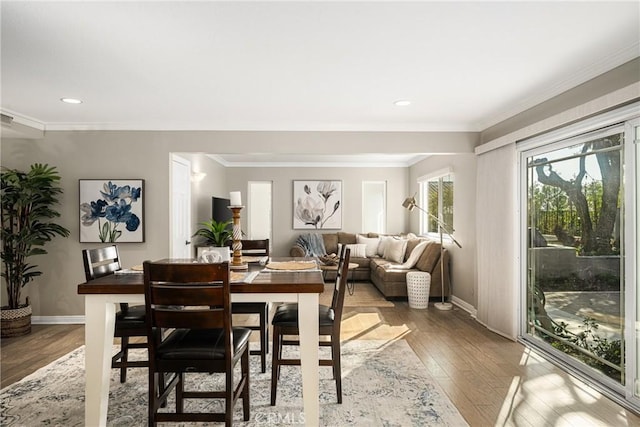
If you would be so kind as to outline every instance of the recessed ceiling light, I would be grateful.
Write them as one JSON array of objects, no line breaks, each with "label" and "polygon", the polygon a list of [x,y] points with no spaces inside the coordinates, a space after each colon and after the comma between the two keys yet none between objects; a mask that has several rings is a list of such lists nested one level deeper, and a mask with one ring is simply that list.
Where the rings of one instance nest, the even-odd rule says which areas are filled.
[{"label": "recessed ceiling light", "polygon": [[407,106],[411,104],[411,101],[407,100],[398,100],[394,102],[395,107],[396,106]]},{"label": "recessed ceiling light", "polygon": [[81,104],[82,102],[82,100],[73,98],[61,98],[61,101],[65,103],[72,104]]}]

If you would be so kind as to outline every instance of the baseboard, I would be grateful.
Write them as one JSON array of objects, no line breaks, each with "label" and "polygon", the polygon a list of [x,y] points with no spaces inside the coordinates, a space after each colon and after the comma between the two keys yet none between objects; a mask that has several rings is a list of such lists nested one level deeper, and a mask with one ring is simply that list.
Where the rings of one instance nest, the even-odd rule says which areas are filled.
[{"label": "baseboard", "polygon": [[477,309],[471,305],[464,301],[452,295],[451,300],[452,304],[456,305],[457,306],[467,312],[474,318],[476,318],[477,314]]},{"label": "baseboard", "polygon": [[85,315],[77,316],[32,316],[31,320],[32,324],[85,324]]}]

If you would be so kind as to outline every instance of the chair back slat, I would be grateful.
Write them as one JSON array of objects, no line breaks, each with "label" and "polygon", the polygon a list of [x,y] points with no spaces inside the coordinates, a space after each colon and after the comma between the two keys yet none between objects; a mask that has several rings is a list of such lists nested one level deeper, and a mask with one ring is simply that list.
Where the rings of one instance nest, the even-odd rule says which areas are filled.
[{"label": "chair back slat", "polygon": [[210,329],[220,329],[224,328],[224,311],[220,309],[212,309],[206,308],[198,310],[181,310],[166,308],[155,308],[152,313],[153,318],[152,322],[158,328]]},{"label": "chair back slat", "polygon": [[87,281],[91,280],[111,274],[121,269],[121,264],[118,249],[116,245],[113,245],[94,249],[86,249],[82,250],[85,273],[85,277]]},{"label": "chair back slat", "polygon": [[[214,282],[201,285],[152,282],[150,292],[152,293],[151,298],[155,305],[160,305],[207,306],[215,306],[222,307],[224,303],[223,298],[223,287],[221,282]],[[175,291],[178,286],[179,292]]]},{"label": "chair back slat", "polygon": [[[242,249],[241,251],[243,255],[260,256],[269,256],[270,250],[269,239],[247,240],[241,240],[242,245]],[[232,247],[232,243],[230,243],[229,247]]]},{"label": "chair back slat", "polygon": [[145,301],[147,316],[147,327],[152,344],[158,345],[154,338],[156,330],[169,328],[202,329],[224,328],[230,342],[231,325],[229,270],[229,263],[166,263],[145,261],[143,265],[145,289]]}]

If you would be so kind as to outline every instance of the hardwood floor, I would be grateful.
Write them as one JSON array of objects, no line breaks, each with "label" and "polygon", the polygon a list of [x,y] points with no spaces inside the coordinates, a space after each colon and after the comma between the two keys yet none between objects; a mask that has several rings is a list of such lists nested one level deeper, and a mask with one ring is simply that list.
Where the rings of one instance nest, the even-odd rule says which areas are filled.
[{"label": "hardwood floor", "polygon": [[[438,311],[431,306],[425,310],[410,309],[406,301],[386,302],[371,284],[357,282],[354,295],[346,295],[342,334],[343,340],[406,340],[425,365],[415,369],[425,369],[435,379],[471,426],[511,426],[528,427],[551,426],[640,426],[640,417],[621,407],[580,381],[565,373],[526,348],[489,331],[480,325],[465,312],[457,308],[450,312]],[[33,333],[24,337],[3,339],[1,343],[1,365],[2,387],[9,385],[79,346],[84,344],[84,327],[80,325],[33,325]],[[321,298],[326,301],[329,295],[326,291]]]}]

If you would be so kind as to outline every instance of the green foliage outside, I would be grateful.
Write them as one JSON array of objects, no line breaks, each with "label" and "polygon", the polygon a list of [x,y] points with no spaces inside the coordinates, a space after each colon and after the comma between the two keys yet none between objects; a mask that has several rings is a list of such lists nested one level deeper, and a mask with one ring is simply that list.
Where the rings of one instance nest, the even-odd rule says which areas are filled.
[{"label": "green foliage outside", "polygon": [[[554,322],[554,334],[563,340],[557,339],[551,336],[544,336],[545,340],[549,342],[555,348],[602,372],[611,378],[621,383],[623,382],[622,374],[620,368],[622,360],[622,351],[621,340],[611,340],[598,336],[597,333],[599,326],[595,319],[589,318],[583,320],[583,330],[577,333],[571,332],[565,322]],[[605,360],[616,366],[615,368],[608,364],[604,363],[589,355],[592,355]],[[588,354],[578,350],[583,348]]]}]

